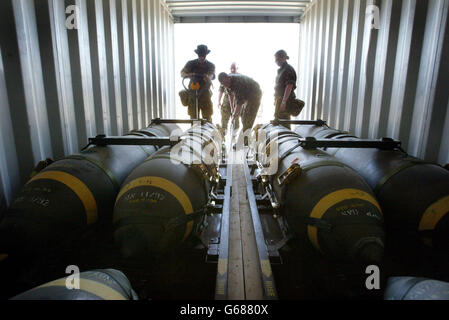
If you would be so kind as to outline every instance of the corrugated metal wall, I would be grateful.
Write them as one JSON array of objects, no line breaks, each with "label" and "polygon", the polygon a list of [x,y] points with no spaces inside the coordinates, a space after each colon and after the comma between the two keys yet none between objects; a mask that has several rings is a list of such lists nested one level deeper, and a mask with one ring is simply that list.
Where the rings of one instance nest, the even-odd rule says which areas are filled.
[{"label": "corrugated metal wall", "polygon": [[[146,126],[152,118],[172,116],[174,112],[174,83],[173,20],[162,1],[155,0],[1,0],[0,6],[0,209],[10,202],[22,184],[26,182],[33,167],[40,161],[47,158],[57,159],[76,152],[87,143],[87,138],[103,133],[110,135],[121,135],[133,129]],[[75,23],[78,29],[67,29]]]},{"label": "corrugated metal wall", "polygon": [[317,0],[311,4],[303,17],[301,25],[301,50],[298,94],[307,102],[307,109],[302,118],[323,118],[333,127],[352,132],[364,138],[390,137],[402,140],[404,148],[411,154],[427,160],[445,164],[449,162],[449,53],[448,0]]}]

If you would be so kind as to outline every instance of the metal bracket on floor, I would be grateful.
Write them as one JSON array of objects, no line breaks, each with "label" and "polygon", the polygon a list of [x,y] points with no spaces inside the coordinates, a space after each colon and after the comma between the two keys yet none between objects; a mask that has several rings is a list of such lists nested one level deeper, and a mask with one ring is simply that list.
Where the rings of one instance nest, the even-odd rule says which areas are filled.
[{"label": "metal bracket on floor", "polygon": [[229,249],[230,205],[232,190],[232,164],[228,164],[226,174],[226,184],[224,188],[221,221],[221,226],[218,249],[218,260],[216,281],[215,296],[216,300],[228,300],[228,279]]},{"label": "metal bracket on floor", "polygon": [[[278,209],[280,208],[280,204],[273,190],[273,188],[270,182],[268,175],[263,174],[263,168],[262,166],[259,162],[257,166],[259,167],[260,173],[256,176],[257,180],[265,191],[265,194],[259,199],[264,201],[267,197],[274,212],[273,216],[276,218],[278,215]],[[254,173],[249,173],[252,174]]]},{"label": "metal bracket on floor", "polygon": [[270,259],[260,218],[256,198],[253,187],[252,179],[247,161],[246,155],[244,158],[244,172],[246,180],[247,190],[247,195],[250,206],[251,214],[254,230],[260,266],[264,294],[264,298],[268,300],[276,300],[278,297],[274,282],[274,278],[271,266]]}]

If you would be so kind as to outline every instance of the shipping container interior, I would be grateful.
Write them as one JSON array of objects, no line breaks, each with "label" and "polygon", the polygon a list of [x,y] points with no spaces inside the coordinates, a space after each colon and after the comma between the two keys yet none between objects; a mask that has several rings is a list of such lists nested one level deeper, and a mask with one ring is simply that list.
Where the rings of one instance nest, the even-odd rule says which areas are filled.
[{"label": "shipping container interior", "polygon": [[[242,73],[247,73],[261,84],[264,95],[256,124],[267,124],[274,118],[273,91],[276,74],[275,51],[285,49],[290,55],[290,63],[298,73],[296,97],[305,102],[305,108],[296,120],[324,120],[329,127],[365,139],[375,140],[387,137],[401,142],[401,148],[408,155],[438,166],[447,176],[449,156],[449,0],[301,0],[271,1],[153,0],[1,0],[0,5],[0,220],[11,214],[8,210],[22,193],[38,163],[50,159],[57,161],[78,153],[96,135],[121,136],[146,127],[155,119],[183,119],[189,118],[178,94],[182,87],[181,69],[187,60],[197,58],[193,50],[202,42],[211,48],[210,60],[217,63],[217,73],[227,71],[231,62],[237,62]],[[114,237],[108,226],[103,229],[95,227],[80,236],[74,248],[31,262],[22,256],[13,261],[13,255],[0,243],[0,280],[7,285],[0,286],[0,299],[7,299],[41,284],[66,276],[66,265],[77,265],[83,271],[112,268],[123,271],[140,299],[213,299],[217,297],[217,261],[205,261],[205,252],[192,237],[168,254],[151,256],[143,260],[122,258],[114,243]],[[449,248],[431,250],[418,241],[396,241],[393,235],[387,233],[386,251],[381,270],[381,290],[365,289],[366,265],[349,265],[324,258],[314,248],[301,242],[290,243],[281,260],[271,265],[278,299],[384,299],[386,278],[393,276],[411,276],[449,282]],[[433,208],[444,222],[449,224],[449,179],[445,176],[433,187],[445,189]],[[214,82],[214,124],[220,123],[220,113],[216,106],[219,84],[217,78]],[[267,297],[233,292],[227,298],[246,299]],[[411,188],[409,195],[419,205],[421,190]],[[237,176],[244,177],[244,169],[235,168],[232,177],[242,183]],[[238,192],[241,201],[248,199],[248,189]],[[245,269],[245,257],[239,257]],[[421,183],[411,179],[410,185]],[[6,237],[0,234],[1,243]]]}]

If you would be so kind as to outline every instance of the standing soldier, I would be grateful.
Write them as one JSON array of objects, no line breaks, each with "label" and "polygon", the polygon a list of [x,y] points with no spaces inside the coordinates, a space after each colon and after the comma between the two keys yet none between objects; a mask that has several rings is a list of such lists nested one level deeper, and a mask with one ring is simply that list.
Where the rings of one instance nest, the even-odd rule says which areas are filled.
[{"label": "standing soldier", "polygon": [[276,64],[280,67],[276,78],[275,95],[275,119],[290,120],[291,118],[291,114],[288,110],[290,106],[294,105],[296,102],[296,96],[294,90],[296,89],[297,75],[293,67],[286,62],[289,58],[287,54],[283,49],[275,53],[275,60]]},{"label": "standing soldier", "polygon": [[206,56],[211,52],[206,45],[199,45],[195,51],[199,58],[197,59],[189,61],[181,71],[181,77],[185,78],[187,77],[191,79],[190,81],[189,88],[190,88],[197,83],[199,84],[198,99],[198,114],[196,114],[196,98],[193,94],[186,91],[181,91],[180,95],[183,105],[188,106],[188,113],[191,119],[198,119],[200,110],[203,118],[212,122],[213,106],[211,99],[212,93],[210,89],[212,82],[215,78],[215,65],[212,63],[206,60]]},{"label": "standing soldier", "polygon": [[[230,94],[229,90],[222,85],[220,85],[218,101],[218,107],[221,111],[222,120],[221,127],[222,136],[226,136],[227,129],[228,125],[232,112],[231,106],[234,102],[234,95]],[[237,67],[235,62],[231,64],[231,74],[237,74]],[[238,116],[234,122],[234,128],[235,130],[239,129],[240,122]],[[223,96],[223,101],[221,100]]]},{"label": "standing soldier", "polygon": [[[234,95],[235,99],[235,107],[232,111],[232,121],[235,121],[238,115],[242,114],[243,133],[247,138],[247,130],[251,129],[256,118],[260,105],[262,96],[262,92],[258,83],[251,78],[240,74],[231,74],[221,73],[219,76],[219,80],[222,85],[230,91],[230,93]],[[245,144],[247,144],[247,139],[245,139]]]}]

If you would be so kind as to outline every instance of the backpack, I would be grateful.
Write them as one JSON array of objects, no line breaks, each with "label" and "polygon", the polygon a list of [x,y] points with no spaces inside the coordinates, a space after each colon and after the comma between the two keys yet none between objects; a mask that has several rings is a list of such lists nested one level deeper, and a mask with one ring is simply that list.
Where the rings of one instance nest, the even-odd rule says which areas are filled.
[{"label": "backpack", "polygon": [[305,102],[301,100],[297,99],[293,99],[287,106],[287,111],[291,116],[296,117],[300,114],[305,106]]}]

